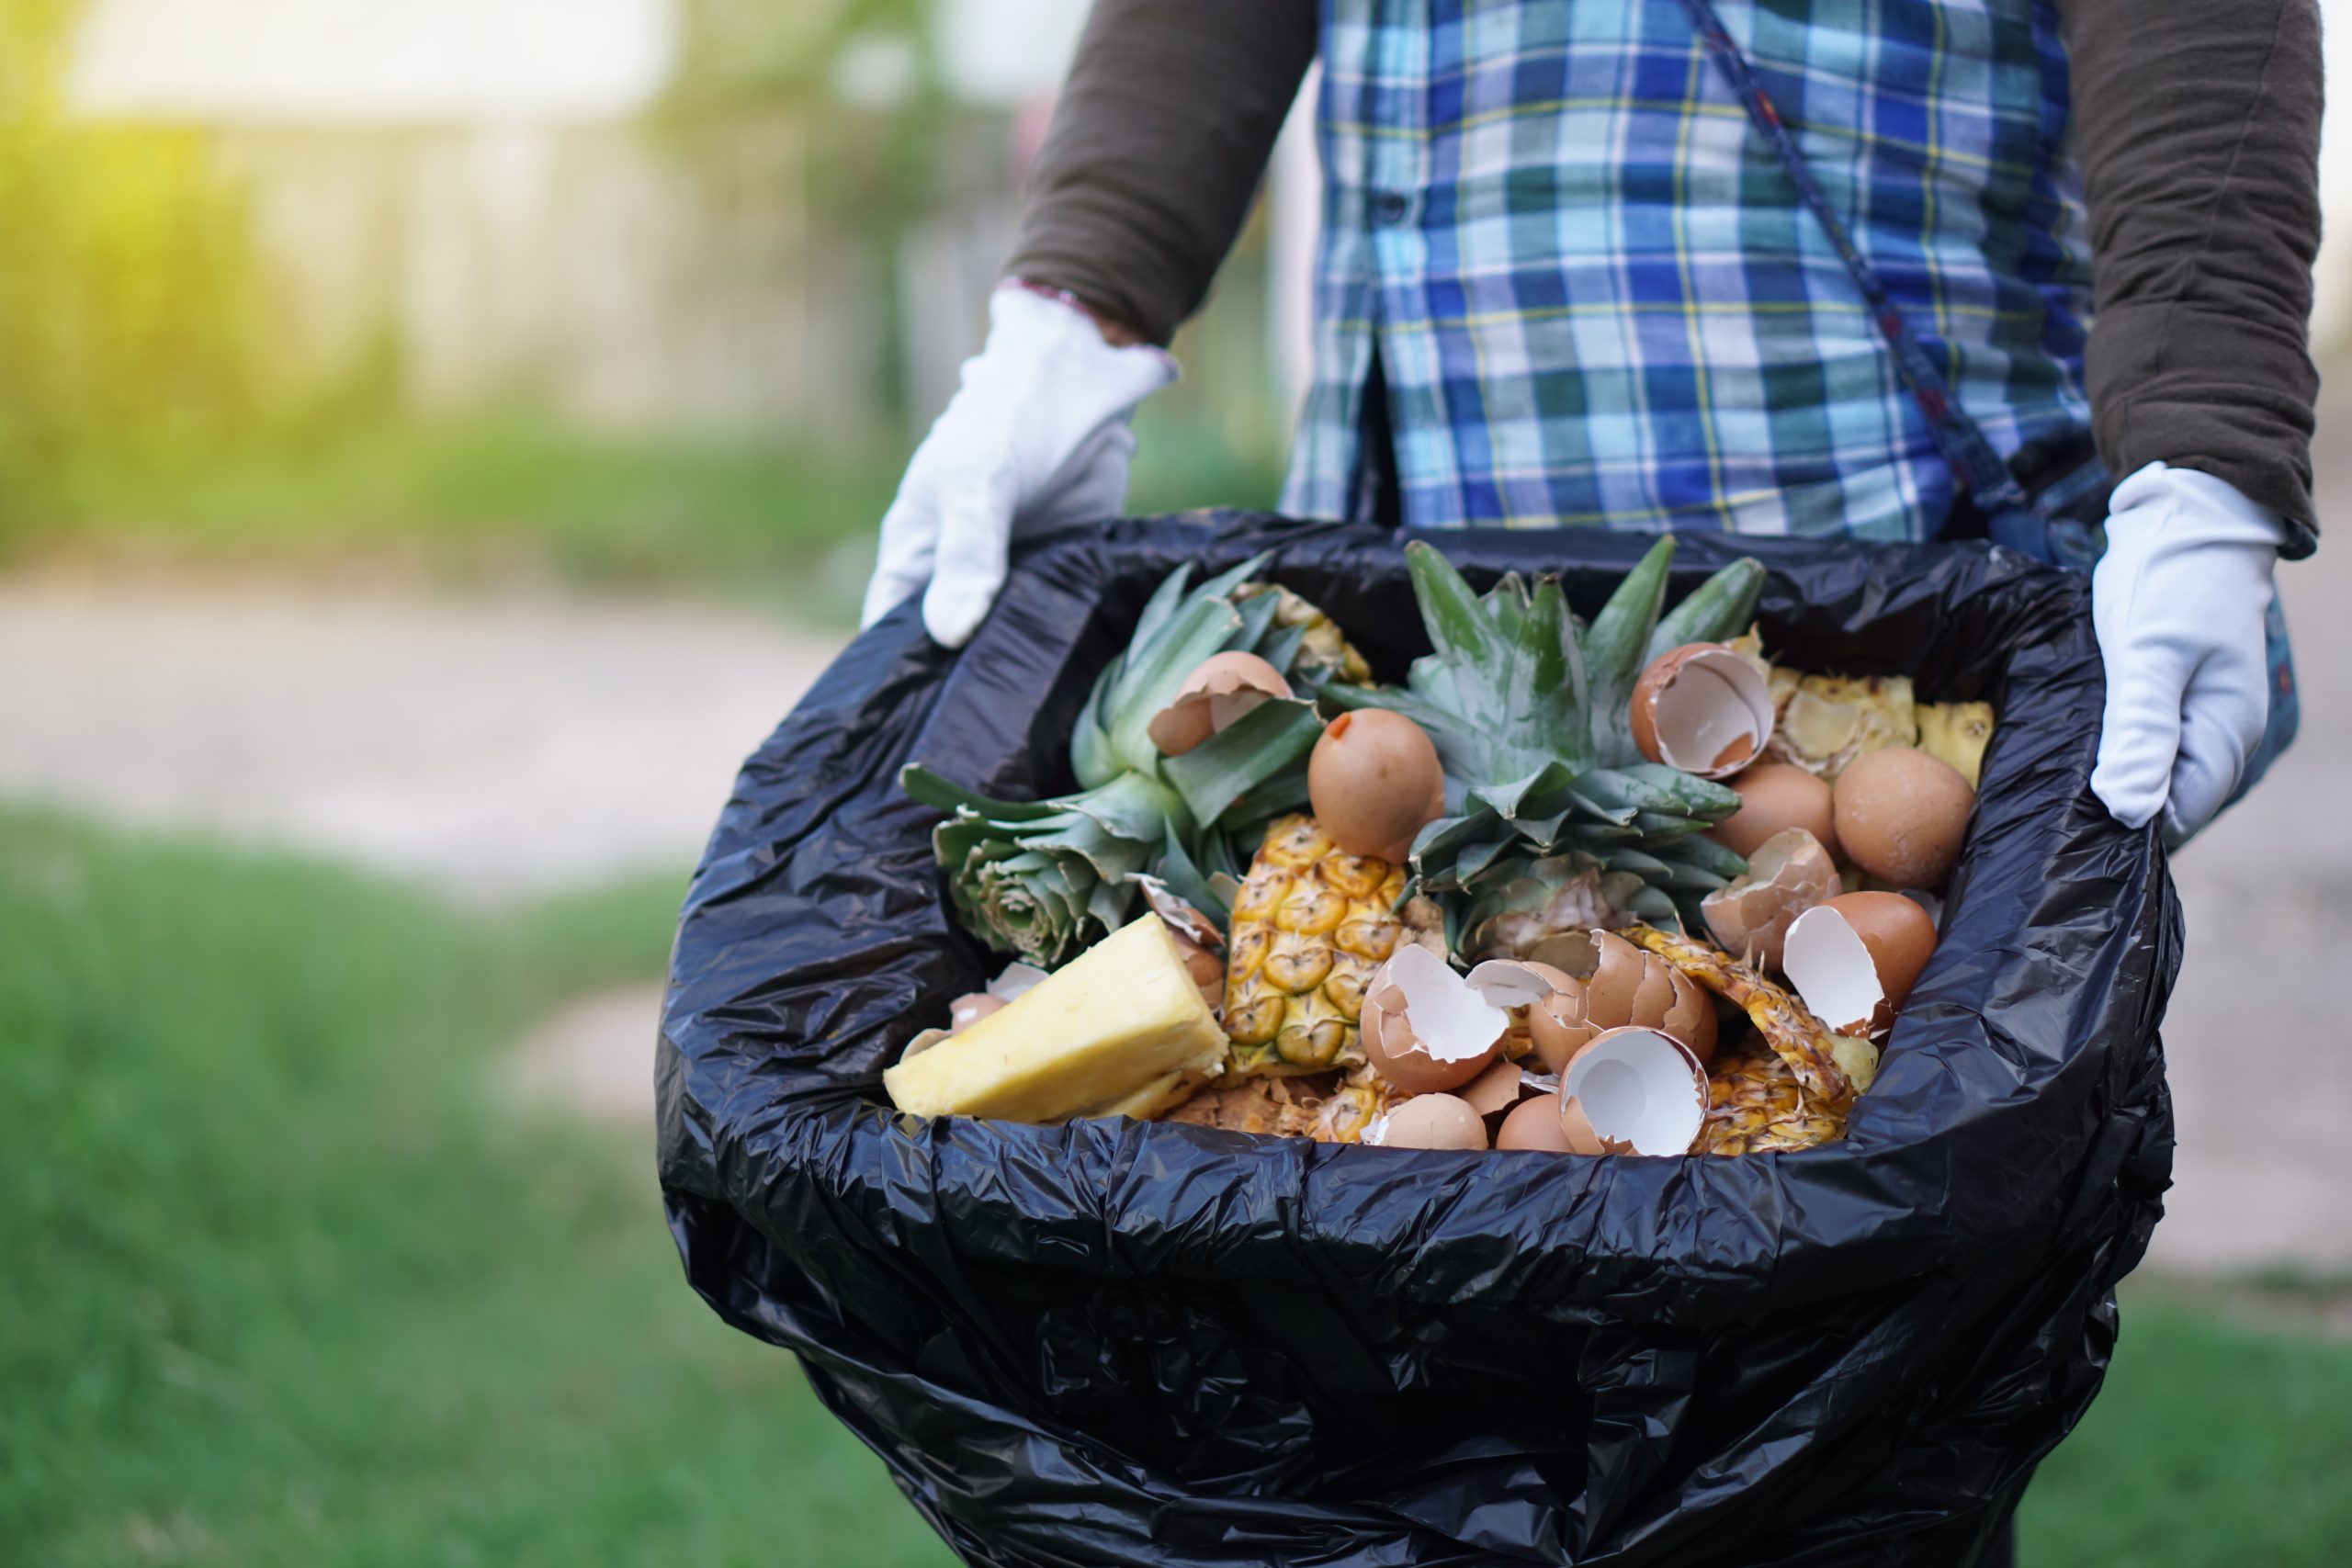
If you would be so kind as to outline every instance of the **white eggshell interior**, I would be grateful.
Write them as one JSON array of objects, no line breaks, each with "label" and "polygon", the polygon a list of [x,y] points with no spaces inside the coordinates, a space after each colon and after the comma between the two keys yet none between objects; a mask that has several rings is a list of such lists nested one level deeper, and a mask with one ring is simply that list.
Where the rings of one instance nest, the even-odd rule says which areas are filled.
[{"label": "white eggshell interior", "polygon": [[1475,990],[1442,959],[1418,945],[1402,945],[1385,965],[1388,979],[1405,997],[1404,1011],[1408,1026],[1429,1056],[1440,1061],[1458,1061],[1477,1055],[1491,1048],[1509,1026],[1508,1013]]},{"label": "white eggshell interior", "polygon": [[1524,963],[1507,959],[1485,961],[1470,969],[1464,983],[1495,1007],[1509,1009],[1532,1005],[1553,994],[1555,985]]},{"label": "white eggshell interior", "polygon": [[1824,905],[1804,912],[1790,927],[1783,945],[1782,969],[1806,1008],[1836,1032],[1848,1032],[1869,1024],[1885,996],[1875,965],[1865,943],[1839,911]]},{"label": "white eggshell interior", "polygon": [[1690,1052],[1670,1037],[1651,1030],[1624,1030],[1596,1040],[1572,1061],[1561,1078],[1560,1093],[1577,1101],[1596,1135],[1609,1141],[1629,1143],[1637,1155],[1686,1154],[1703,1125],[1707,1104],[1702,1072]]},{"label": "white eggshell interior", "polygon": [[1047,971],[1024,963],[1014,961],[988,984],[987,993],[1007,1002],[1014,1000],[1047,977]]},{"label": "white eggshell interior", "polygon": [[1710,651],[1694,654],[1657,696],[1653,716],[1660,755],[1671,765],[1694,770],[1710,769],[1735,741],[1747,740],[1752,751],[1760,750],[1771,727],[1772,708],[1768,685],[1745,660],[1733,653]]}]

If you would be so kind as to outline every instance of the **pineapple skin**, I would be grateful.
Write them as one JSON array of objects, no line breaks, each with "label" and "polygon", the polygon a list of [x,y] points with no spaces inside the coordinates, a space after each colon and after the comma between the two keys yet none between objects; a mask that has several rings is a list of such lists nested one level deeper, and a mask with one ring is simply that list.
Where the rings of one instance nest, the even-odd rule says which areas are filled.
[{"label": "pineapple skin", "polygon": [[899,1110],[922,1115],[962,1114],[1030,1122],[1050,1122],[1118,1104],[1173,1074],[1213,1069],[1226,1055],[1226,1038],[1158,915],[1146,914],[1085,952],[1008,1006],[884,1072],[885,1089]]},{"label": "pineapple skin", "polygon": [[1359,686],[1371,685],[1374,674],[1364,656],[1347,639],[1340,627],[1320,607],[1281,584],[1248,581],[1236,589],[1232,596],[1237,604],[1269,592],[1277,596],[1276,624],[1283,627],[1304,627],[1297,668],[1313,679]]},{"label": "pineapple skin", "polygon": [[1768,1051],[1744,1053],[1719,1063],[1710,1077],[1710,1108],[1693,1152],[1722,1156],[1792,1151],[1817,1146],[1844,1137],[1846,1118],[1807,1101],[1790,1066]]},{"label": "pineapple skin", "polygon": [[1272,824],[1236,898],[1228,942],[1224,1028],[1232,1043],[1227,1073],[1237,1077],[1319,1072],[1362,1060],[1357,1033],[1363,992],[1374,970],[1393,951],[1403,930],[1395,911],[1404,894],[1406,868],[1378,859],[1349,855],[1333,843],[1311,817],[1298,813]]}]

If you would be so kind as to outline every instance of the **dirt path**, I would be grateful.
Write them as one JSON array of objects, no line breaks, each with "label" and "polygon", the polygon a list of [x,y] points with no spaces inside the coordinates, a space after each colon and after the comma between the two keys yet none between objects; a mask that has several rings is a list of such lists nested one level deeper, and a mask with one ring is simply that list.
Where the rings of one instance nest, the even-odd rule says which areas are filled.
[{"label": "dirt path", "polygon": [[0,796],[50,800],[115,819],[294,846],[428,883],[467,901],[502,901],[695,863],[740,763],[822,670],[842,640],[729,611],[526,598],[471,601],[307,588],[0,580]]}]

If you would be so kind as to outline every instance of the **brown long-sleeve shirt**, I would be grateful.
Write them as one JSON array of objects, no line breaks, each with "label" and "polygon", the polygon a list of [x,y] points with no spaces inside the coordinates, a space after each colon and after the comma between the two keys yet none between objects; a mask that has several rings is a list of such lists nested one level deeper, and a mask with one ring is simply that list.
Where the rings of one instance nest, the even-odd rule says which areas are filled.
[{"label": "brown long-sleeve shirt", "polygon": [[[2316,162],[2323,94],[2316,0],[2057,0],[2071,62],[2073,131],[2084,177],[2097,299],[2087,354],[2088,389],[2100,454],[2120,476],[2157,459],[2210,472],[2298,524],[2312,524],[2310,444],[2318,379],[2306,343],[2319,225]],[[1197,308],[1243,222],[1282,122],[1317,47],[1316,0],[1097,0],[1037,166],[1011,271],[1060,288],[1161,343]]]}]

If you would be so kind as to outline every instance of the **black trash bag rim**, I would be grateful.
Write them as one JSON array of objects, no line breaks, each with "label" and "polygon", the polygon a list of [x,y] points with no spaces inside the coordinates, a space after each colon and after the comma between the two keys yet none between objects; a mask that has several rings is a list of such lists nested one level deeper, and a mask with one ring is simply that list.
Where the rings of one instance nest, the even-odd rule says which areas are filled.
[{"label": "black trash bag rim", "polygon": [[[1644,1303],[1659,1322],[1704,1326],[1753,1312],[1900,1285],[1927,1247],[1942,1258],[1992,1257],[2051,1233],[2070,1203],[2099,1087],[2129,1078],[2137,1064],[2049,1056],[2043,1042],[2153,1037],[2178,944],[2125,933],[2177,931],[2177,916],[2154,834],[2114,825],[2086,791],[2096,731],[2039,732],[2036,706],[2077,710],[2098,671],[2084,581],[1987,546],[1921,547],[1700,537],[1681,541],[1675,592],[1739,553],[1768,566],[1767,626],[1791,570],[1882,612],[1925,574],[1957,601],[1992,590],[2035,607],[2007,660],[2005,708],[1941,946],[1893,1037],[1880,1084],[1860,1103],[1846,1144],[1787,1156],[1580,1158],[1336,1147],[1160,1123],[1096,1121],[1055,1127],[898,1116],[867,1097],[919,1021],[903,1019],[885,1053],[869,1024],[840,1037],[864,1062],[838,1077],[779,1056],[758,987],[726,993],[750,972],[744,902],[790,850],[760,840],[760,795],[794,769],[794,720],[893,683],[938,702],[958,661],[928,644],[910,604],[868,631],[751,761],[690,894],[673,963],[659,1077],[665,1185],[687,1191],[766,1195],[750,1218],[774,1239],[794,1203],[822,1202],[831,1219],[887,1240],[899,1225],[894,1198],[910,1184],[927,1193],[960,1257],[1073,1273],[1327,1284],[1331,1281],[1433,1303],[1532,1301],[1617,1313]],[[1271,547],[1275,581],[1297,555],[1401,568],[1402,539],[1374,530],[1217,513],[1055,535],[1021,552],[998,609],[960,659],[977,667],[1016,641],[1069,634],[1069,617],[1145,556],[1158,569],[1187,558],[1212,571]],[[1507,568],[1622,571],[1649,541],[1583,531],[1543,536],[1469,530],[1434,539],[1477,582]],[[1996,966],[1964,955],[2079,950],[2107,956],[2068,996],[2002,994]],[[931,912],[898,910],[880,964],[910,964],[929,943],[968,944],[937,897]],[[1996,1158],[1987,1139],[1921,1115],[1964,1078],[1980,1111],[2015,1130]],[[1970,864],[1992,844],[2059,873],[2041,888],[1977,886]],[[871,810],[877,863],[925,836],[934,815],[904,801]],[[876,988],[935,1006],[952,993],[870,973],[843,1001],[844,1019],[869,1011]],[[1808,1214],[1874,1213],[1879,1223],[1829,1248],[1807,1241]],[[2068,897],[2069,866],[2087,884],[2136,887],[2139,897],[2107,905]],[[1394,1186],[1406,1171],[1423,1191],[1418,1208],[1396,1204]],[[1006,1186],[1014,1171],[1054,1171],[1055,1179]],[[705,934],[730,947],[714,960]]]}]

